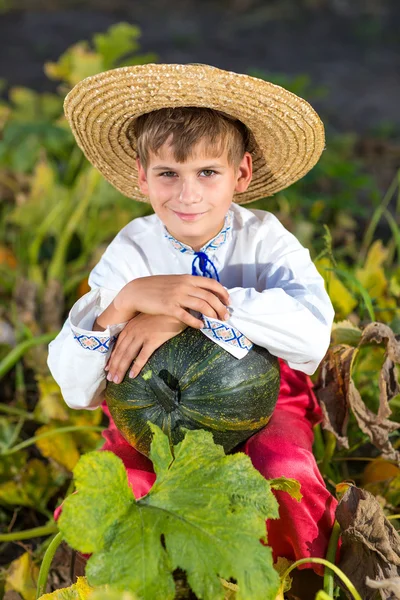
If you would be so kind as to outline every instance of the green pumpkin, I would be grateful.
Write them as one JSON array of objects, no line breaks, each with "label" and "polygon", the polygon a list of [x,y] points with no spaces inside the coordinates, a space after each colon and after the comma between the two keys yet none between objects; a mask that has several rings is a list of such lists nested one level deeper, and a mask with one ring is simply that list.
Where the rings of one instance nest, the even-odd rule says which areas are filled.
[{"label": "green pumpkin", "polygon": [[151,442],[151,434],[148,421],[157,424],[169,437],[171,444],[176,444],[184,438],[184,429],[204,429],[212,432],[215,443],[222,445],[226,453],[264,427],[268,422],[276,404],[280,386],[279,361],[265,349],[255,345],[246,356],[239,360],[197,330],[189,327],[180,334],[169,340],[154,352],[138,376],[132,380],[127,373],[121,384],[107,383],[106,401],[116,425],[126,440],[140,452],[148,456]]}]

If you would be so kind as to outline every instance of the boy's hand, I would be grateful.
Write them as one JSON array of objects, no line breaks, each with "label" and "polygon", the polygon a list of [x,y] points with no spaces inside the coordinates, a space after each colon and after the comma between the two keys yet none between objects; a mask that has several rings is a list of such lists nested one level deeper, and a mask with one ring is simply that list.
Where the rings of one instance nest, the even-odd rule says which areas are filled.
[{"label": "boy's hand", "polygon": [[160,347],[163,343],[177,335],[187,328],[186,324],[173,317],[167,317],[163,315],[152,315],[140,313],[129,321],[119,335],[108,362],[105,369],[108,371],[107,379],[116,383],[120,383],[124,377],[133,360],[135,359],[135,363],[129,375],[134,378],[139,374],[141,370],[155,350]]},{"label": "boy's hand", "polygon": [[168,317],[172,317],[188,326],[199,329],[204,326],[202,320],[195,317],[188,312],[188,308],[210,317],[221,320],[230,318],[226,308],[230,301],[228,292],[219,282],[210,278],[183,274],[185,275],[162,275],[142,277],[132,281],[124,287],[114,300],[115,308],[123,314],[132,314],[136,311],[150,315],[164,315]]}]

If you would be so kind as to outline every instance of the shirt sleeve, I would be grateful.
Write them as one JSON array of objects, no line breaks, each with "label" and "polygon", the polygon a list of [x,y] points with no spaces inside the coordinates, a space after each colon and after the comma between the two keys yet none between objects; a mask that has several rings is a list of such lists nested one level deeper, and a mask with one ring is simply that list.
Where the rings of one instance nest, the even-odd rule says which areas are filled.
[{"label": "shirt sleeve", "polygon": [[[260,251],[258,259],[260,270],[254,287],[237,287],[227,288],[231,299],[231,304],[228,310],[231,316],[227,321],[218,321],[206,318],[209,327],[213,327],[213,333],[221,333],[227,338],[238,338],[234,345],[246,345],[251,342],[269,350],[272,354],[285,360],[290,367],[310,375],[314,373],[324,356],[329,346],[334,310],[323,281],[311,259],[309,251],[278,222],[278,226],[268,241],[273,249],[270,253]],[[224,343],[224,348],[241,359],[249,350],[245,348],[238,351],[231,343]]]},{"label": "shirt sleeve", "polygon": [[116,244],[109,246],[100,261],[89,275],[89,284],[91,291],[84,295],[74,304],[62,329],[56,338],[49,344],[48,355],[48,366],[53,377],[60,387],[64,400],[69,407],[76,409],[95,409],[102,403],[106,382],[106,374],[104,370],[115,340],[126,323],[109,325],[104,331],[92,331],[93,324],[96,319],[111,303],[119,291],[134,275],[121,265],[122,259],[117,260]]},{"label": "shirt sleeve", "polygon": [[60,387],[64,399],[67,405],[75,409],[96,409],[103,401],[102,393],[106,386],[105,373],[104,369],[118,333],[123,329],[125,323],[109,326],[103,331],[92,331],[92,327],[95,320],[113,300],[117,292],[103,288],[96,288],[82,297],[74,304],[60,333],[49,345],[48,365],[54,379]]}]

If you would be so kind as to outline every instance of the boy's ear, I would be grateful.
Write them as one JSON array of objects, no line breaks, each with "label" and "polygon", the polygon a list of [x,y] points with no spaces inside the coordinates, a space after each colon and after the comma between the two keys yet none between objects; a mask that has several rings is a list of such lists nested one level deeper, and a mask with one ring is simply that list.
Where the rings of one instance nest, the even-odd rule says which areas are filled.
[{"label": "boy's ear", "polygon": [[144,168],[141,163],[139,158],[136,158],[136,162],[138,173],[138,183],[140,190],[144,195],[148,195],[148,185],[146,172]]},{"label": "boy's ear", "polygon": [[246,191],[251,181],[252,177],[252,155],[246,151],[238,168],[237,175],[237,180],[235,188],[235,191],[240,192]]}]

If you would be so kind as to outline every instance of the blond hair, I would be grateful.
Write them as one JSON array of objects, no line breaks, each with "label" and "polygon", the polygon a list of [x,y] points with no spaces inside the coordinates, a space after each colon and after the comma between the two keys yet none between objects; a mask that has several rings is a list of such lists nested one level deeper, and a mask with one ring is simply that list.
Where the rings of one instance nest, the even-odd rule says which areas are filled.
[{"label": "blond hair", "polygon": [[129,138],[143,167],[147,169],[149,157],[149,152],[156,154],[161,146],[172,136],[170,143],[174,153],[175,160],[180,163],[184,162],[191,157],[194,150],[198,143],[204,142],[208,150],[218,157],[226,150],[228,163],[238,167],[247,149],[249,140],[249,133],[246,127],[242,122],[214,109],[199,107],[177,107],[175,108],[164,108],[141,115],[133,122],[131,131],[127,132]]}]

